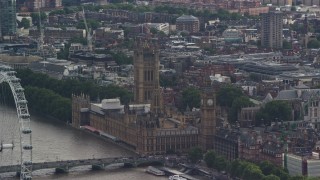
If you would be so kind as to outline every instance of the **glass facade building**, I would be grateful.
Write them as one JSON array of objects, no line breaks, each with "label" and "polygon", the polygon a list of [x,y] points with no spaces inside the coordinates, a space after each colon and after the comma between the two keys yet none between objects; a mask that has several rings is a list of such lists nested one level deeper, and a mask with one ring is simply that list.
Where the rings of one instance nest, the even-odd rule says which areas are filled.
[{"label": "glass facade building", "polygon": [[14,35],[16,32],[16,0],[0,0],[0,37]]}]

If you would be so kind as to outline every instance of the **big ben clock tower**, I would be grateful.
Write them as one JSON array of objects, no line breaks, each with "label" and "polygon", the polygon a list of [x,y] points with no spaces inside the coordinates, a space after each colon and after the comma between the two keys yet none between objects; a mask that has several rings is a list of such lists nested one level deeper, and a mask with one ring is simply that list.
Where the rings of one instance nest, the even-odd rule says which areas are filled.
[{"label": "big ben clock tower", "polygon": [[202,150],[207,151],[205,150],[213,149],[214,141],[214,137],[216,130],[216,99],[215,92],[211,89],[207,89],[202,93],[201,98],[201,118],[200,141],[202,148]]}]

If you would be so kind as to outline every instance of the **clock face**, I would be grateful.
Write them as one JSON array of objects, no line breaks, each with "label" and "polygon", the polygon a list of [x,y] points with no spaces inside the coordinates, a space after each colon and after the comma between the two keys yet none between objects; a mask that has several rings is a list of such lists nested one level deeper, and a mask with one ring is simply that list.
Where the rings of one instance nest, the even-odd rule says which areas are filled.
[{"label": "clock face", "polygon": [[213,100],[212,99],[208,99],[207,101],[207,105],[210,106],[214,105],[213,104]]}]

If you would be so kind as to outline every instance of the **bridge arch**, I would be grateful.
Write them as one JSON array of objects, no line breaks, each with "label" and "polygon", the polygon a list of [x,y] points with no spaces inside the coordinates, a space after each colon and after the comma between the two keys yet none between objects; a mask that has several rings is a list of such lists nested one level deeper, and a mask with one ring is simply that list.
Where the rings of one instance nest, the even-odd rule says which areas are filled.
[{"label": "bridge arch", "polygon": [[[31,180],[32,178],[32,137],[31,135],[32,133],[30,125],[30,115],[28,110],[27,101],[24,94],[24,90],[20,83],[20,79],[15,76],[16,72],[10,66],[0,65],[0,83],[8,83],[10,87],[14,100],[16,108],[18,120],[19,121],[15,122],[19,124],[20,146],[20,163],[21,167],[20,174],[20,180]],[[1,150],[7,147],[12,147],[10,148],[18,147],[14,144],[6,144],[0,143]],[[1,119],[0,122],[1,125]]]}]

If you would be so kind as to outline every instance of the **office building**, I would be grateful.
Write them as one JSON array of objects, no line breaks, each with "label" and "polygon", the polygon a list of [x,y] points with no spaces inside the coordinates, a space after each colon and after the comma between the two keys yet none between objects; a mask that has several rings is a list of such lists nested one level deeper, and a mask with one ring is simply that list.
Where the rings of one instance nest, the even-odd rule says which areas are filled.
[{"label": "office building", "polygon": [[183,15],[176,19],[176,29],[179,31],[188,31],[190,33],[194,33],[199,32],[200,26],[199,20],[198,18],[191,15]]},{"label": "office building", "polygon": [[6,36],[10,36],[15,34],[16,32],[16,0],[0,0],[0,37]]},{"label": "office building", "polygon": [[268,12],[270,13],[265,13],[261,15],[261,46],[267,48],[281,49],[282,47],[283,39],[282,41],[283,31],[283,14],[280,12]]}]

